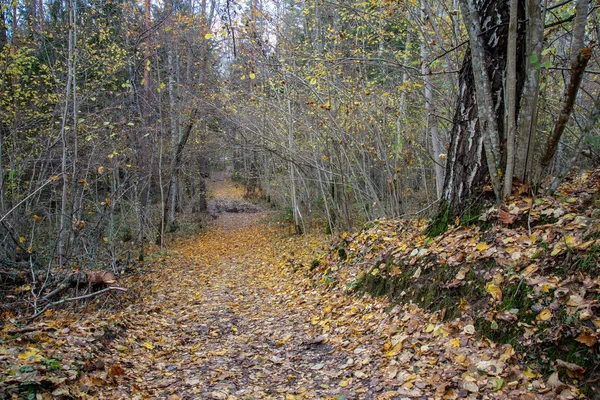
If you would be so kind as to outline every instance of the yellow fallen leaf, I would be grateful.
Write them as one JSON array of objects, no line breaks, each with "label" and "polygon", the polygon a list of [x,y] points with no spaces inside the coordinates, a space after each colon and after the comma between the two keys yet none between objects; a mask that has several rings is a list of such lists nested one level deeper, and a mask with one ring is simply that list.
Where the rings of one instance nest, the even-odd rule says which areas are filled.
[{"label": "yellow fallen leaf", "polygon": [[212,351],[211,350],[210,355],[215,356],[222,356],[226,354],[227,353],[227,349],[223,349],[219,351]]},{"label": "yellow fallen leaf", "polygon": [[489,245],[483,242],[479,242],[476,247],[477,250],[481,252],[485,251],[486,250],[490,247]]},{"label": "yellow fallen leaf", "polygon": [[34,362],[39,362],[43,359],[41,355],[39,355],[40,350],[34,347],[29,347],[28,351],[19,354],[18,358],[25,361]]},{"label": "yellow fallen leaf", "polygon": [[573,246],[574,243],[575,245],[576,240],[574,236],[570,235],[566,235],[564,239],[566,244],[569,246]]},{"label": "yellow fallen leaf", "polygon": [[426,333],[428,333],[432,332],[435,328],[436,327],[432,324],[428,324],[428,325],[425,330]]},{"label": "yellow fallen leaf", "polygon": [[392,347],[392,349],[388,351],[386,351],[385,356],[388,357],[394,357],[398,355],[402,348],[402,342],[400,342],[398,343]]},{"label": "yellow fallen leaf", "polygon": [[507,345],[507,347],[503,354],[499,357],[499,360],[503,362],[505,362],[507,361],[515,354],[515,350],[514,349],[511,345]]},{"label": "yellow fallen leaf", "polygon": [[575,340],[578,342],[584,344],[589,347],[593,347],[597,342],[597,337],[591,334],[586,334],[579,335]]},{"label": "yellow fallen leaf", "polygon": [[500,287],[496,285],[489,281],[486,285],[486,291],[491,294],[492,297],[497,301],[501,301],[502,299],[502,291]]},{"label": "yellow fallen leaf", "polygon": [[460,340],[458,338],[454,338],[456,339],[451,340],[451,345],[456,348],[460,347]]},{"label": "yellow fallen leaf", "polygon": [[552,317],[552,314],[550,310],[546,308],[547,309],[543,309],[536,317],[536,320],[539,321],[546,321]]},{"label": "yellow fallen leaf", "polygon": [[578,245],[575,247],[579,250],[587,250],[591,245],[595,243],[595,240],[591,240],[586,242],[585,242]]},{"label": "yellow fallen leaf", "polygon": [[523,270],[523,275],[526,277],[528,277],[534,273],[540,268],[534,263],[535,264],[531,264]]},{"label": "yellow fallen leaf", "polygon": [[456,356],[454,361],[457,363],[461,363],[465,361],[466,359],[466,355],[464,354],[460,354]]},{"label": "yellow fallen leaf", "polygon": [[154,349],[154,345],[149,341],[147,341],[143,343],[142,346],[150,350]]},{"label": "yellow fallen leaf", "polygon": [[[277,342],[277,345],[284,345],[292,336],[292,334],[286,334],[282,339]],[[237,328],[236,331],[234,332],[237,332]]]},{"label": "yellow fallen leaf", "polygon": [[541,375],[539,372],[535,371],[528,367],[523,371],[523,374],[529,379],[534,379],[540,377]]},{"label": "yellow fallen leaf", "polygon": [[342,380],[341,382],[340,380],[339,386],[343,387],[347,387],[349,384],[350,383],[346,380]]},{"label": "yellow fallen leaf", "polygon": [[550,290],[550,286],[548,284],[544,283],[543,285],[542,283],[541,291],[544,293],[548,293]]},{"label": "yellow fallen leaf", "polygon": [[449,331],[444,327],[443,326],[439,326],[434,329],[433,334],[434,337],[440,337],[444,338],[448,336],[449,335]]}]

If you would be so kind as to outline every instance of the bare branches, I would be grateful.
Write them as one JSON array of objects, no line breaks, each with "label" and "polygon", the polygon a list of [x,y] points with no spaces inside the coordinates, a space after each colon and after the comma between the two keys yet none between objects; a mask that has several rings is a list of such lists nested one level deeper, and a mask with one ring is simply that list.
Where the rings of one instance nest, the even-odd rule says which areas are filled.
[{"label": "bare branches", "polygon": [[33,315],[25,319],[29,322],[37,318],[43,314],[47,310],[51,307],[69,302],[74,301],[90,298],[94,297],[107,292],[115,290],[124,292],[128,290],[128,289],[120,287],[107,287],[107,288],[94,292],[85,295],[69,298],[62,299],[58,301],[49,303],[45,306],[39,311]]}]

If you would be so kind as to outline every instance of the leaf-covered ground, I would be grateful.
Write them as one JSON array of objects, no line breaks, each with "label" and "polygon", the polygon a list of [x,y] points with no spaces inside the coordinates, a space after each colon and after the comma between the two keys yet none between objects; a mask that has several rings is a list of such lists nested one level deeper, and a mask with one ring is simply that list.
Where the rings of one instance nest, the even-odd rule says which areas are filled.
[{"label": "leaf-covered ground", "polygon": [[[167,255],[156,255],[150,266],[122,285],[130,287],[130,296],[123,298],[120,311],[79,314],[57,312],[22,328],[7,323],[2,332],[0,347],[0,399],[25,397],[36,392],[40,398],[135,399],[149,398],[172,399],[501,399],[577,398],[577,385],[561,383],[557,376],[545,378],[521,363],[522,356],[509,345],[499,345],[481,336],[468,318],[442,322],[440,313],[429,313],[413,304],[392,305],[385,300],[349,294],[343,284],[331,287],[331,273],[319,273],[326,266],[328,238],[317,236],[289,236],[288,230],[267,223],[268,212],[220,212],[207,232],[173,243]],[[212,183],[213,202],[236,203],[242,192],[227,181]],[[481,252],[486,252],[476,239],[472,244]],[[313,261],[320,253],[322,262]],[[494,286],[487,289],[494,296]]]}]

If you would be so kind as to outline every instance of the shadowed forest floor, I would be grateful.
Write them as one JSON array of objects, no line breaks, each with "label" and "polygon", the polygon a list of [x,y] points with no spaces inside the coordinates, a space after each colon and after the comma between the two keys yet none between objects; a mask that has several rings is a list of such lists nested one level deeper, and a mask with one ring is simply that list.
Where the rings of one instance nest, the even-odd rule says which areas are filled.
[{"label": "shadowed forest floor", "polygon": [[[253,212],[219,213],[207,232],[171,244],[168,255],[157,255],[135,291],[139,297],[116,313],[96,312],[81,318],[61,311],[35,324],[37,332],[9,336],[0,350],[0,360],[15,371],[5,382],[25,388],[27,380],[54,386],[42,398],[62,397],[112,399],[122,398],[195,399],[358,399],[556,398],[556,391],[538,375],[522,370],[515,361],[517,357],[512,347],[477,338],[472,325],[460,320],[441,322],[439,314],[430,314],[411,304],[393,306],[383,300],[349,295],[339,288],[330,288],[311,277],[308,268],[330,240],[324,236],[290,236],[286,229],[268,223],[269,212],[252,209]],[[211,182],[211,202],[241,202],[242,190],[226,179]],[[47,360],[61,360],[53,379]],[[14,391],[0,396],[10,398]]]}]

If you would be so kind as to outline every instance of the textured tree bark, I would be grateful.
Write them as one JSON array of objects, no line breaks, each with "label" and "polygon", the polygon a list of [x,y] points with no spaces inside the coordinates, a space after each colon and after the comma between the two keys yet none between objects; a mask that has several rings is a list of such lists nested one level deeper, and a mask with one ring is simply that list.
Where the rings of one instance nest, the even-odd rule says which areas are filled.
[{"label": "textured tree bark", "polygon": [[526,38],[525,79],[522,98],[517,119],[516,152],[515,171],[517,176],[521,177],[523,182],[528,182],[533,156],[532,146],[534,142],[536,130],[539,88],[540,88],[539,82],[540,78],[539,69],[533,67],[531,60],[532,56],[540,61],[543,47],[544,33],[543,24],[545,13],[545,2],[548,0],[544,0],[544,6],[543,8],[538,0],[527,0],[527,11],[528,21]]},{"label": "textured tree bark", "polygon": [[[489,172],[484,147],[484,142],[476,99],[471,50],[468,48],[459,75],[458,99],[451,132],[442,198],[443,200],[438,217],[443,216],[447,219],[452,216],[460,215],[467,203],[480,195]],[[484,68],[487,72],[490,88],[492,107],[500,143],[498,160],[499,166],[503,169],[505,164],[504,129],[505,103],[504,92],[504,72],[506,68],[509,13],[509,2],[494,0],[484,0],[473,5],[478,16],[479,36],[484,56]],[[517,50],[517,105],[521,94],[523,85],[523,43],[524,29],[518,29]],[[524,14],[522,1],[520,1],[518,15],[521,20]]]},{"label": "textured tree bark", "polygon": [[506,140],[507,144],[506,155],[506,166],[503,191],[504,196],[510,196],[512,189],[512,184],[515,162],[516,113],[516,68],[517,46],[517,28],[518,0],[510,0],[510,17],[508,38],[506,83],[507,97],[506,103],[507,115]]},{"label": "textured tree bark", "polygon": [[458,92],[459,98],[453,121],[447,161],[443,192],[443,196],[450,215],[460,215],[464,202],[474,195],[475,191],[479,189],[486,175],[486,167],[483,152],[483,138],[480,131],[477,114],[470,50],[468,50],[460,71]]}]

